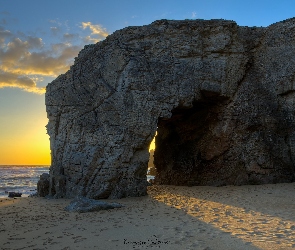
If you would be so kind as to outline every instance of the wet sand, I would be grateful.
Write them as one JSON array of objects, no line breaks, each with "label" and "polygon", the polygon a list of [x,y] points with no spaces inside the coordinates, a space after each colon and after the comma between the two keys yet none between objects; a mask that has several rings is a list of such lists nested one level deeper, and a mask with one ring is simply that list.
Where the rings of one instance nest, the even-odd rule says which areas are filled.
[{"label": "wet sand", "polygon": [[71,200],[64,199],[52,200],[41,198],[32,198],[0,199],[0,249],[100,249],[104,250],[123,249],[199,249],[203,250],[254,249],[295,249],[295,183],[277,184],[245,186],[203,187],[149,186],[149,195],[145,197],[127,198],[113,201],[123,204],[123,208],[104,211],[85,213],[64,212],[64,207],[68,205]]}]

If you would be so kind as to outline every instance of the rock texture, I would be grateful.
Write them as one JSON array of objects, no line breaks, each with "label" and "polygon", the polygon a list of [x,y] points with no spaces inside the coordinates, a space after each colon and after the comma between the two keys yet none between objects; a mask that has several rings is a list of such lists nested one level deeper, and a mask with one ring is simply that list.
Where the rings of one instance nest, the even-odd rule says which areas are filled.
[{"label": "rock texture", "polygon": [[37,193],[39,197],[44,197],[48,195],[49,195],[50,178],[50,175],[47,173],[42,173],[44,174],[40,175],[40,178],[37,184]]},{"label": "rock texture", "polygon": [[20,197],[22,196],[22,193],[16,192],[8,192],[8,196],[9,198]]},{"label": "rock texture", "polygon": [[121,204],[117,203],[112,203],[90,199],[83,197],[79,197],[75,199],[66,207],[65,206],[65,210],[71,212],[77,212],[81,213],[92,212],[96,211],[112,209],[117,208],[121,208],[122,206]]},{"label": "rock texture", "polygon": [[234,185],[285,182],[294,181],[295,146],[295,126],[294,119],[295,97],[295,19],[290,19],[265,28],[249,27],[239,27],[234,21],[216,20],[156,21],[149,25],[140,27],[129,27],[115,32],[103,41],[93,45],[85,46],[68,72],[60,76],[46,87],[46,104],[49,121],[47,128],[51,143],[52,163],[50,171],[50,195],[57,197],[67,197],[84,196],[96,199],[146,195],[146,175],[149,153],[149,145],[157,131],[155,157],[154,161],[158,174],[155,181],[160,184],[193,185]]}]

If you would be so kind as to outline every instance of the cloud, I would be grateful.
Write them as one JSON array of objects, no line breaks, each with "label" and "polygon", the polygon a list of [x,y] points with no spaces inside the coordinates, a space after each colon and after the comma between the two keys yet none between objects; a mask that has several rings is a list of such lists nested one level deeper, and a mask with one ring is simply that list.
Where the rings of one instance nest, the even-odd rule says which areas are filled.
[{"label": "cloud", "polygon": [[194,11],[193,11],[191,16],[192,18],[196,18],[197,17],[197,13]]},{"label": "cloud", "polygon": [[73,62],[74,57],[76,57],[81,49],[81,47],[77,46],[67,46],[59,52],[53,56],[50,55],[52,51],[42,52],[35,52],[28,54],[24,57],[19,60],[18,65],[20,69],[17,71],[27,74],[39,74],[49,76],[58,76],[58,75],[66,72],[69,68],[69,67]]},{"label": "cloud", "polygon": [[56,36],[57,35],[61,32],[61,29],[58,27],[50,27],[50,29],[52,33],[52,34]]},{"label": "cloud", "polygon": [[109,35],[106,29],[101,26],[102,25],[97,24],[93,24],[90,22],[82,22],[82,26],[81,26],[84,30],[88,28],[90,29],[91,33],[91,35],[84,38],[84,41],[87,42],[96,43],[102,40]]},{"label": "cloud", "polygon": [[82,25],[83,29],[86,29],[88,26],[89,28],[92,32],[91,34],[99,35],[103,37],[109,36],[108,35],[108,33],[105,28],[104,28],[100,25],[95,25],[90,22],[82,22]]},{"label": "cloud", "polygon": [[[0,40],[1,44],[0,49],[0,88],[7,87],[17,87],[29,92],[39,93],[44,93],[44,88],[37,87],[38,80],[43,76],[48,76],[55,77],[67,71],[75,58],[78,54],[82,47],[83,46],[74,46],[69,43],[61,43],[53,44],[48,48],[44,48],[44,44],[41,38],[31,36],[27,36],[25,40],[23,40],[17,37],[8,30],[0,29]],[[34,79],[35,75],[39,76]]]},{"label": "cloud", "polygon": [[59,26],[63,25],[62,24],[58,19],[57,17],[57,19],[47,20],[51,23],[53,23]]},{"label": "cloud", "polygon": [[72,45],[69,43],[64,43],[60,42],[60,43],[51,44],[51,49],[54,54],[56,54],[60,53],[65,49],[70,46]]},{"label": "cloud", "polygon": [[17,85],[25,87],[32,87],[36,85],[36,84],[33,80],[26,76],[24,76],[9,72],[6,72],[2,70],[0,70],[0,82],[1,86],[6,85],[10,86]]},{"label": "cloud", "polygon": [[56,76],[65,72],[73,62],[74,57],[76,57],[81,49],[81,46],[73,46],[70,44],[64,43],[60,43],[52,45],[50,50],[40,51],[34,52],[30,52],[30,48],[42,48],[43,43],[41,38],[28,37],[28,41],[23,41],[18,38],[14,39],[6,45],[6,50],[0,50],[0,60],[1,64],[0,69],[10,72],[16,72],[24,74],[37,74],[49,76]]},{"label": "cloud", "polygon": [[0,46],[1,48],[4,44],[6,39],[10,38],[11,36],[12,38],[12,35],[10,31],[9,30],[5,30],[4,28],[0,26]]},{"label": "cloud", "polygon": [[18,62],[31,56],[29,49],[38,49],[42,48],[43,44],[42,39],[40,38],[28,36],[26,41],[23,41],[19,38],[13,38],[11,41],[6,44],[5,43],[2,45],[2,49],[0,51],[0,60],[2,68],[13,68],[17,67]]},{"label": "cloud", "polygon": [[100,41],[101,41],[101,39],[93,38],[90,36],[85,36],[87,37],[83,37],[85,38],[83,39],[86,44],[94,44]]},{"label": "cloud", "polygon": [[0,88],[9,87],[20,88],[26,91],[41,94],[45,92],[45,88],[38,87],[44,78],[51,79],[66,72],[74,62],[74,59],[85,45],[85,41],[95,43],[105,38],[108,34],[105,28],[100,25],[93,24],[90,22],[83,22],[81,28],[86,31],[82,37],[82,33],[71,33],[68,26],[67,31],[63,33],[63,27],[57,20],[50,20],[57,26],[50,27],[50,31],[56,36],[52,37],[56,42],[46,44],[41,37],[34,36],[30,36],[18,31],[14,33],[0,26]]},{"label": "cloud", "polygon": [[74,40],[78,40],[79,38],[79,34],[74,33],[76,34],[66,33],[64,34],[63,35],[63,39],[64,41],[73,42]]},{"label": "cloud", "polygon": [[3,50],[0,51],[0,60],[2,63],[2,65],[6,65],[9,67],[11,67],[13,63],[17,60],[18,60],[24,56],[25,56],[26,52],[28,52],[28,44],[25,40],[24,43],[21,39],[17,38],[12,38],[14,39],[7,43]]},{"label": "cloud", "polygon": [[43,45],[43,41],[42,38],[35,37],[29,36],[28,35],[27,42],[28,46],[31,50],[33,48],[38,48],[38,49],[42,48],[44,44]]},{"label": "cloud", "polygon": [[2,70],[0,70],[0,88],[7,87],[13,87],[20,88],[28,92],[33,92],[38,94],[42,94],[45,93],[45,88],[37,87],[37,85],[35,81],[27,76],[20,74],[13,73],[9,72],[6,72]]}]

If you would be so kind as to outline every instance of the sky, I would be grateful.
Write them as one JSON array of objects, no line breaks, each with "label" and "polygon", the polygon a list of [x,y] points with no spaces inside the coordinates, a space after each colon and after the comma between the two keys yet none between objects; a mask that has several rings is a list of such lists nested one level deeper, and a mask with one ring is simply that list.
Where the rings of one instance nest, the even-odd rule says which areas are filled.
[{"label": "sky", "polygon": [[73,63],[74,59],[85,45],[101,41],[117,30],[129,26],[147,25],[156,20],[163,19],[179,20],[188,19],[226,19],[236,21],[239,26],[267,26],[276,22],[295,17],[295,0],[289,0],[272,1],[268,0],[201,0],[148,0],[144,1],[136,0],[53,0],[49,1],[41,0],[0,0],[0,165],[50,165],[50,158],[49,137],[46,132],[47,118],[45,104],[45,86],[59,75],[65,73]]}]

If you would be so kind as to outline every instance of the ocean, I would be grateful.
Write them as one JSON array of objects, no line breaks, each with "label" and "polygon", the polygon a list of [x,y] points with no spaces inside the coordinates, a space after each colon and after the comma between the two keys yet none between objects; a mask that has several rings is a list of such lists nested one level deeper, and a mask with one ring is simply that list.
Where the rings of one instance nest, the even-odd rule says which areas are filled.
[{"label": "ocean", "polygon": [[0,198],[8,197],[8,192],[19,192],[23,194],[22,197],[26,197],[31,194],[36,193],[37,189],[37,183],[41,174],[45,173],[49,173],[49,166],[26,166],[12,165],[8,166],[4,165],[0,166]]},{"label": "ocean", "polygon": [[[9,166],[4,165],[0,166],[0,198],[8,197],[8,192],[19,192],[23,194],[22,197],[26,197],[37,192],[37,183],[41,174],[45,173],[49,173],[49,166],[18,166],[20,165],[15,166],[11,165]],[[154,179],[155,176],[147,175],[147,180]]]}]

